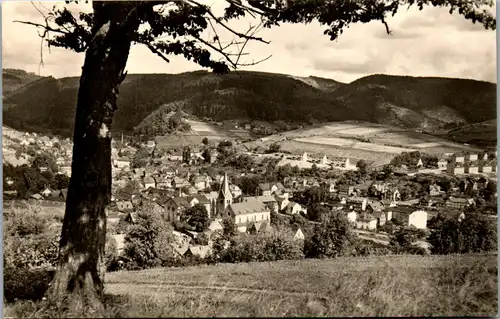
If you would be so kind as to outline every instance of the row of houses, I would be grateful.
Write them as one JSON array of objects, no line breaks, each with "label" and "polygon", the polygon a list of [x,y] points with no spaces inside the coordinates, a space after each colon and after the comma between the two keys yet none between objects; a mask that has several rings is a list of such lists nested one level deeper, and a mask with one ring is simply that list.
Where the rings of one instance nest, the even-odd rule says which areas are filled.
[{"label": "row of houses", "polygon": [[478,153],[469,153],[471,152],[449,154],[448,159],[441,159],[438,163],[438,167],[443,170],[446,170],[447,173],[452,175],[469,174],[489,173],[493,173],[497,171],[496,151],[492,154],[488,154],[487,152],[476,154]]}]

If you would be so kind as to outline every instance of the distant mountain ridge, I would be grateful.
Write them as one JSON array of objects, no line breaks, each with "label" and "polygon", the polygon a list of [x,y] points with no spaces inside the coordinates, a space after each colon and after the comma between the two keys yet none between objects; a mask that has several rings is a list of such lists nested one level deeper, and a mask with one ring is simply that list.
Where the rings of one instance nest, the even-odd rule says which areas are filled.
[{"label": "distant mountain ridge", "polygon": [[[177,74],[129,74],[121,86],[117,111],[112,128],[117,131],[133,131],[135,127],[143,127],[152,121],[152,113],[161,107],[178,106],[199,118],[208,117],[216,120],[239,119],[243,120],[284,121],[305,123],[356,120],[410,128],[437,128],[452,122],[469,124],[496,119],[496,84],[492,83],[465,79],[399,76],[375,74],[364,77],[350,83],[343,83],[330,79],[315,77],[299,77],[288,75],[259,72],[239,71],[222,76],[203,71],[196,71]],[[4,123],[16,129],[38,131],[51,130],[59,134],[72,132],[79,77],[59,78],[46,77],[41,79],[36,78],[31,82],[10,92],[4,99]]]}]

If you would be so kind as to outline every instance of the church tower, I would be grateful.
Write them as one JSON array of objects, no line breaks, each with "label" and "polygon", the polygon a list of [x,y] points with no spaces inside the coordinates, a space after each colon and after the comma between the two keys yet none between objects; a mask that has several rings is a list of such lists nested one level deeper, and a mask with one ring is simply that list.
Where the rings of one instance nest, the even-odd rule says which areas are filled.
[{"label": "church tower", "polygon": [[222,180],[221,186],[218,197],[218,215],[221,217],[226,208],[231,204],[232,204],[233,198],[229,188],[229,183],[227,173],[225,173],[223,181]]}]

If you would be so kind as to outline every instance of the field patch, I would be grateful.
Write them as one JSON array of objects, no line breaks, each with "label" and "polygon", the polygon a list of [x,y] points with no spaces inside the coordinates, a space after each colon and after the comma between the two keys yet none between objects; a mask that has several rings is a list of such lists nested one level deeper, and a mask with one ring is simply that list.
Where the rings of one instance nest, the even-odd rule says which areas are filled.
[{"label": "field patch", "polygon": [[388,130],[388,128],[380,127],[354,127],[356,128],[351,128],[337,131],[339,134],[359,136],[368,135],[379,133]]},{"label": "field patch", "polygon": [[441,146],[442,144],[438,142],[429,142],[425,143],[421,143],[412,145],[412,147],[420,148],[424,148],[437,147]]},{"label": "field patch", "polygon": [[327,137],[321,137],[317,136],[319,137],[301,138],[295,139],[296,141],[301,142],[307,143],[320,144],[336,146],[347,146],[353,144],[353,141],[352,141],[348,139],[341,138]]},{"label": "field patch", "polygon": [[296,155],[302,155],[305,151],[310,155],[318,154],[319,155],[326,155],[330,157],[339,157],[355,159],[363,159],[375,165],[383,165],[389,163],[394,158],[395,154],[389,153],[378,152],[370,150],[359,149],[352,147],[333,147],[330,145],[300,142],[295,140],[293,141],[285,141],[280,143],[282,151],[287,151]]},{"label": "field patch", "polygon": [[201,135],[212,135],[216,132],[213,128],[213,125],[204,122],[189,120],[187,120],[187,122],[190,126],[192,130]]},{"label": "field patch", "polygon": [[359,142],[354,145],[353,148],[355,148],[369,151],[386,153],[395,154],[400,154],[403,152],[409,152],[414,151],[414,149],[404,148],[391,146],[379,145],[376,144]]}]

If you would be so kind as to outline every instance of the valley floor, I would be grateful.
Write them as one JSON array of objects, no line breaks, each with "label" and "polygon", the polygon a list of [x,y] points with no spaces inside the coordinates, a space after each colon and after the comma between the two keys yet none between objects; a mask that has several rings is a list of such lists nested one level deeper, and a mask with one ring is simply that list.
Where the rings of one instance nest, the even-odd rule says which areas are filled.
[{"label": "valley floor", "polygon": [[[106,292],[119,300],[114,307],[114,316],[137,317],[282,316],[495,316],[497,312],[497,254],[477,254],[456,256],[387,256],[358,258],[340,258],[333,260],[312,260],[259,263],[226,264],[180,268],[163,268],[138,271],[123,271],[106,274]],[[22,317],[15,305],[7,308],[4,315]]]}]

